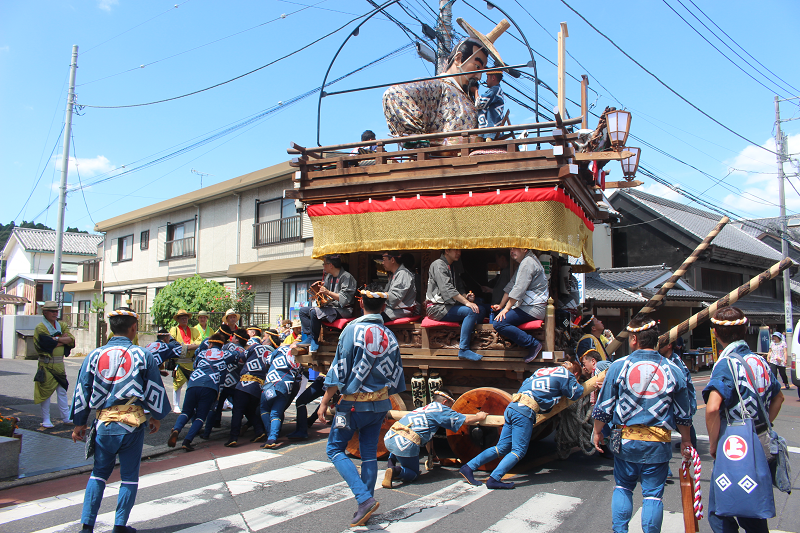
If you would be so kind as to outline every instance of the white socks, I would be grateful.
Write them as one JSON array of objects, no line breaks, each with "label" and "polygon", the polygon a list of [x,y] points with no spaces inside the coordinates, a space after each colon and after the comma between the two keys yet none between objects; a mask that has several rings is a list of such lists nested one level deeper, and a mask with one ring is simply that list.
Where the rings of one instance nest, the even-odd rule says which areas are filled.
[{"label": "white socks", "polygon": [[181,403],[182,389],[177,390],[173,390],[173,405],[172,409],[173,413],[181,413]]}]

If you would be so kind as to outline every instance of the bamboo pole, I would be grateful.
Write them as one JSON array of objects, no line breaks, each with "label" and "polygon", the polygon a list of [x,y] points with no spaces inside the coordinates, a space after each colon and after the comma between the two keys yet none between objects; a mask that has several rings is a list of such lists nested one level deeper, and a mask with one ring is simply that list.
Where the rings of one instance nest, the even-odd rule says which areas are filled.
[{"label": "bamboo pole", "polygon": [[659,346],[664,346],[675,341],[677,337],[690,330],[692,330],[711,316],[719,309],[729,306],[756,289],[764,283],[777,277],[785,270],[794,264],[791,258],[785,258],[738,288],[716,301],[712,305],[691,317],[659,337]]},{"label": "bamboo pole", "polygon": [[[673,287],[689,268],[707,248],[713,240],[730,220],[727,216],[723,216],[718,223],[676,271],[662,286],[659,290],[645,305],[638,313],[645,314],[652,312],[663,303],[663,300],[669,290]],[[630,333],[624,328],[606,348],[607,354],[611,355],[620,347],[627,338]]]}]

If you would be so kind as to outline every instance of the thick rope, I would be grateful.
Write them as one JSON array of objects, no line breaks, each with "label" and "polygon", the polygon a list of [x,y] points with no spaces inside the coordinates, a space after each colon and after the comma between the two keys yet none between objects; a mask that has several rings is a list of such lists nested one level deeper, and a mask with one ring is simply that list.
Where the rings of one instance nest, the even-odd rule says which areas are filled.
[{"label": "thick rope", "polygon": [[701,492],[700,480],[702,469],[701,463],[698,452],[693,448],[691,448],[692,462],[692,472],[687,472],[690,466],[688,461],[684,460],[681,467],[682,467],[684,474],[688,475],[692,480],[693,486],[693,505],[695,516],[698,520],[703,518],[702,491]]},{"label": "thick rope", "polygon": [[569,456],[573,448],[578,446],[585,455],[591,455],[596,452],[592,440],[593,425],[591,418],[592,406],[589,395],[587,395],[573,403],[561,412],[560,419],[556,429],[555,441],[559,458],[563,460]]}]

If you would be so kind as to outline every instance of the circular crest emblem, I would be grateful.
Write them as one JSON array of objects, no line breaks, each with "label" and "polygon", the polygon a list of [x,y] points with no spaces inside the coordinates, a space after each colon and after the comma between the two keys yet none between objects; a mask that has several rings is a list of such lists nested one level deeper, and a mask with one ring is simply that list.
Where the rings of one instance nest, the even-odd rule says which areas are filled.
[{"label": "circular crest emblem", "polygon": [[629,389],[639,396],[647,398],[657,396],[665,391],[667,382],[665,374],[662,368],[654,362],[642,361],[634,364],[628,373],[627,382]]},{"label": "circular crest emblem", "polygon": [[[744,359],[750,366],[756,382],[750,385],[760,394],[765,392],[769,374],[765,365],[767,365],[762,361],[760,357],[751,357]],[[751,364],[755,361],[755,365]]]},{"label": "circular crest emblem", "polygon": [[115,383],[124,380],[131,374],[132,364],[132,356],[127,350],[117,347],[109,347],[100,354],[97,365],[97,371],[100,378],[107,383]]},{"label": "circular crest emblem", "polygon": [[216,348],[213,348],[208,350],[204,353],[204,357],[210,362],[214,362],[218,361],[222,359],[224,355],[222,351]]},{"label": "circular crest emblem", "polygon": [[558,366],[554,367],[550,367],[542,368],[536,371],[536,375],[539,376],[544,376],[551,375],[555,373],[560,371],[564,367]]},{"label": "circular crest emblem", "polygon": [[366,329],[364,336],[365,349],[368,354],[374,358],[384,354],[388,347],[389,340],[383,329],[377,326],[371,326]]},{"label": "circular crest emblem", "polygon": [[725,455],[729,460],[736,461],[743,459],[747,455],[748,447],[746,441],[742,438],[736,435],[730,435],[725,441],[723,445],[723,451]]}]

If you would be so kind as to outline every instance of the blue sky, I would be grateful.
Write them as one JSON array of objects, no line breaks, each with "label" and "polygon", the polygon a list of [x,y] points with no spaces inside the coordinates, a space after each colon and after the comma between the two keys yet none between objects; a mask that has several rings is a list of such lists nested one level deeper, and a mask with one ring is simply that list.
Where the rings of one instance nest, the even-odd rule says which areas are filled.
[{"label": "blue sky", "polygon": [[[211,86],[259,67],[303,46],[372,9],[366,0],[251,1],[223,2],[209,0],[137,1],[132,0],[2,1],[0,7],[0,166],[5,200],[0,208],[0,222],[33,220],[55,227],[57,186],[71,45],[79,44],[77,91],[79,104],[105,106],[129,105],[169,98]],[[221,87],[161,104],[119,109],[84,108],[73,120],[74,150],[82,183],[89,185],[80,193],[75,165],[71,164],[66,224],[90,230],[95,222],[199,188],[201,178],[190,170],[206,173],[203,185],[219,182],[286,160],[289,141],[312,146],[316,136],[316,94],[289,105],[280,105],[319,86],[331,58],[347,34],[347,28],[286,59]],[[791,1],[717,1],[687,0],[609,1],[567,0],[574,8],[663,81],[714,118],[745,137],[772,150],[775,82],[784,87],[779,94],[787,98],[800,83],[795,41],[800,3]],[[625,106],[633,113],[631,133],[712,176],[705,175],[650,148],[643,148],[641,163],[675,185],[746,217],[778,216],[775,156],[724,130],[680,100],[623,55],[559,1],[496,0],[520,26],[536,52],[540,79],[556,88],[556,43],[559,21],[569,25],[567,71],[575,76],[590,74],[590,99],[599,113],[608,105]],[[321,143],[332,144],[357,140],[365,128],[388,137],[379,89],[323,99]],[[386,17],[375,17],[348,43],[331,70],[332,80],[410,43],[405,34]],[[408,48],[334,85],[341,89],[431,75],[432,67]],[[716,24],[775,75],[760,76],[714,37],[683,6],[689,9],[721,36]],[[478,0],[455,0],[454,12],[485,33],[494,25],[472,8],[496,21],[501,15]],[[496,43],[508,64],[527,62],[527,50],[509,34],[519,35],[514,27]],[[666,5],[673,7],[746,70],[770,88],[761,87],[704,41]],[[432,26],[435,0],[402,0],[409,13]],[[101,183],[95,183],[202,140],[208,142],[169,159]],[[790,153],[800,152],[800,121],[782,125],[790,137]],[[677,193],[644,177],[644,191],[683,201]],[[388,12],[421,36],[420,23],[394,5]],[[533,113],[509,101],[512,123],[532,122]],[[268,116],[209,141],[212,135],[272,108]],[[787,203],[791,212],[800,212],[800,195],[787,185]],[[556,96],[540,88],[541,107],[551,109]],[[800,116],[798,104],[782,103],[783,117]],[[578,83],[570,79],[566,96],[579,101]],[[621,173],[613,163],[609,180],[621,180]],[[727,41],[741,56],[758,66],[744,51]],[[787,163],[787,174],[797,170]],[[799,178],[789,178],[800,189]]]}]

